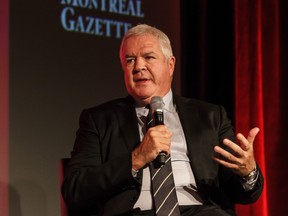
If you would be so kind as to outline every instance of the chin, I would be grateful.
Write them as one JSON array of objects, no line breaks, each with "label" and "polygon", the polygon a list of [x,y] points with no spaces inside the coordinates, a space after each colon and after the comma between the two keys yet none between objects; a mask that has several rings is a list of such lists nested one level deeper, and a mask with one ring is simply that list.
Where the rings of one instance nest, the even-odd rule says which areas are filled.
[{"label": "chin", "polygon": [[137,97],[138,98],[142,98],[142,99],[151,97],[152,95],[153,97],[153,91],[152,93],[150,89],[150,91],[148,90],[149,91],[145,90],[140,90],[136,91],[130,92],[133,93],[131,94]]},{"label": "chin", "polygon": [[140,94],[131,94],[135,100],[140,101],[138,102],[142,102],[149,103],[150,101],[152,96],[150,95],[146,95],[142,94],[138,95]]}]

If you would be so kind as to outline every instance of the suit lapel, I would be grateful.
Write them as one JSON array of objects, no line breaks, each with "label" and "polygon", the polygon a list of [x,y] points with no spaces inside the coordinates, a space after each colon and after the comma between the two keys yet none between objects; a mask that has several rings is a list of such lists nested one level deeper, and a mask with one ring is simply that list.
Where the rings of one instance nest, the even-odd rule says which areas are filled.
[{"label": "suit lapel", "polygon": [[138,126],[138,121],[134,105],[134,102],[132,97],[129,96],[120,101],[117,107],[117,118],[119,123],[119,127],[121,131],[120,135],[123,135],[123,138],[126,144],[128,151],[132,151],[140,142],[140,138]]},{"label": "suit lapel", "polygon": [[[119,112],[116,112],[121,132],[120,134],[123,135],[123,138],[127,148],[127,152],[131,152],[139,145],[140,141],[140,137],[138,125],[138,119],[136,113],[133,97],[129,96],[122,101],[118,104],[117,111],[119,108]],[[143,169],[141,169],[136,180],[140,183],[138,184],[141,185],[142,179]]]}]

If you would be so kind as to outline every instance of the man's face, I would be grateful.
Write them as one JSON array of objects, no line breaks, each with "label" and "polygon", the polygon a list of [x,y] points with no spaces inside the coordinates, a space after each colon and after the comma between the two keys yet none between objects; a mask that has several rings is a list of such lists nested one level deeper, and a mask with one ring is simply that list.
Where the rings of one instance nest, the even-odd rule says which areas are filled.
[{"label": "man's face", "polygon": [[174,69],[175,63],[175,58],[171,57],[167,62],[163,54],[159,43],[157,39],[150,35],[142,35],[128,38],[123,45],[120,55],[121,59],[121,63],[124,74],[126,88],[129,94],[132,95],[135,100],[141,103],[150,103],[151,98],[154,96],[165,96],[171,87],[172,77]]}]

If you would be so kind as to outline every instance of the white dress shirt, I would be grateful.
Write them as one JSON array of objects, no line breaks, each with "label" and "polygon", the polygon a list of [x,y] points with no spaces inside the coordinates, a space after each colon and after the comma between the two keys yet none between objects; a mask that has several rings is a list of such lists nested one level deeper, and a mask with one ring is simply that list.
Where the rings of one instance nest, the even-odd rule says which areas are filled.
[{"label": "white dress shirt", "polygon": [[[188,156],[186,141],[176,108],[173,103],[172,96],[172,91],[170,90],[167,95],[163,96],[164,106],[164,123],[169,129],[172,133],[171,150],[171,154],[172,168],[174,180],[176,188],[176,192],[178,201],[180,206],[189,205],[199,205],[203,204],[201,199],[196,192],[197,189],[193,173]],[[150,172],[149,167],[143,168],[143,175],[141,191],[139,198],[136,203],[134,207],[137,208],[138,206],[142,210],[148,210],[152,209],[152,200],[151,185]],[[136,111],[138,118],[138,122],[141,141],[144,136],[143,130],[144,124],[140,117],[147,116],[149,110],[144,107],[136,107]]]}]

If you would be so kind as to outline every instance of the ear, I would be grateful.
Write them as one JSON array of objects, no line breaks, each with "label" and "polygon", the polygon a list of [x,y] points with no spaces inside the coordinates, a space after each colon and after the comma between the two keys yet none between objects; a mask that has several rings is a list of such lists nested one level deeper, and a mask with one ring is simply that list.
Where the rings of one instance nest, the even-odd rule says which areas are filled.
[{"label": "ear", "polygon": [[176,59],[173,55],[172,57],[170,57],[168,64],[169,64],[170,70],[170,75],[172,78],[174,71],[176,61]]}]

